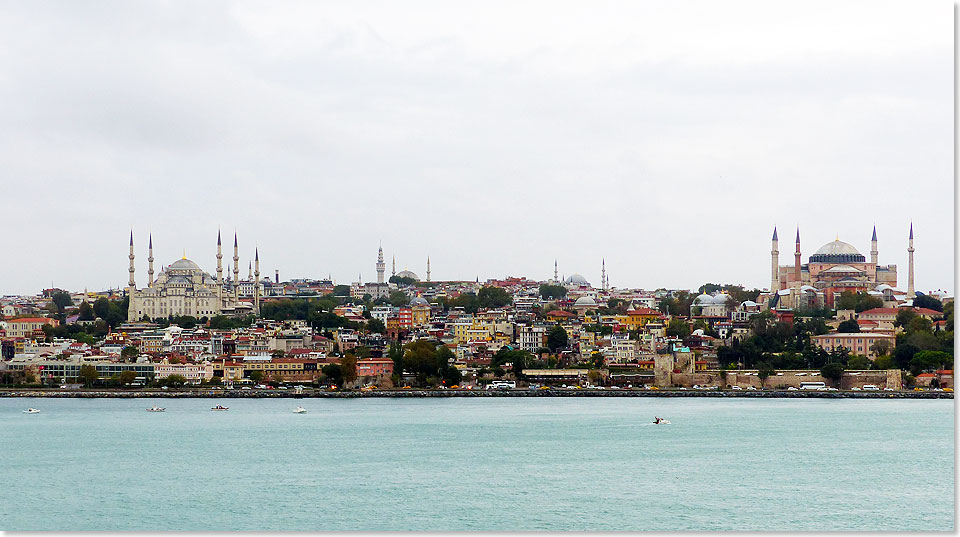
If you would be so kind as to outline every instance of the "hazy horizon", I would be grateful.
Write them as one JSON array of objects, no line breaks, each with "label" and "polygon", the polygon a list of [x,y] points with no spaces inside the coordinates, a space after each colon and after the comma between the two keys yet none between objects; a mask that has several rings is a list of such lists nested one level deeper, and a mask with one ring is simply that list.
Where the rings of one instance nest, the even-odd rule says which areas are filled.
[{"label": "hazy horizon", "polygon": [[695,289],[707,282],[769,287],[771,233],[778,226],[780,265],[792,264],[796,228],[800,227],[803,261],[837,236],[869,258],[871,231],[876,224],[880,263],[898,265],[898,288],[906,289],[909,223],[914,222],[917,291],[954,290],[953,3],[815,2],[786,6],[761,2],[589,3],[526,2],[455,6],[442,2],[317,4],[221,1],[196,4],[48,1],[3,4],[0,17],[0,156],[6,194],[0,206],[7,218],[3,294],[33,294],[51,285],[79,292],[126,286],[129,233],[134,232],[138,287],[146,282],[148,233],[153,234],[156,271],[184,255],[214,274],[217,231],[223,231],[224,271],[231,262],[234,230],[239,239],[241,278],[259,247],[262,277],[335,279],[339,283],[374,281],[377,247],[382,243],[389,276],[391,261],[424,277],[428,255],[434,281],[515,277],[549,279],[556,259],[561,275],[581,274],[598,287],[603,258],[613,287]]}]

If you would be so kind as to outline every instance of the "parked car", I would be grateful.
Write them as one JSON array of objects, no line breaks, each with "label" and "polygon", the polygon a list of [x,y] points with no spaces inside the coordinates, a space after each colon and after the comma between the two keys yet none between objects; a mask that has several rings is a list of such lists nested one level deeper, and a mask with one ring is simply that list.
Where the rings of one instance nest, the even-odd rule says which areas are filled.
[{"label": "parked car", "polygon": [[731,390],[740,391],[742,391],[742,388],[738,385],[733,385],[732,387],[731,385]]},{"label": "parked car", "polygon": [[798,391],[798,388],[792,386],[787,388],[788,391]]}]

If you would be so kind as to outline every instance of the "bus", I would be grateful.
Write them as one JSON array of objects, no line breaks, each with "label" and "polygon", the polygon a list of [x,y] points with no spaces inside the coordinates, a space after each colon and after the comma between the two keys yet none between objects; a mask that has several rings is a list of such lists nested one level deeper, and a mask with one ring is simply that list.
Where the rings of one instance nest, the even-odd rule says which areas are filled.
[{"label": "bus", "polygon": [[516,389],[516,382],[512,381],[494,381],[486,386],[486,390],[499,389]]},{"label": "bus", "polygon": [[800,390],[817,390],[826,387],[824,382],[800,382]]}]

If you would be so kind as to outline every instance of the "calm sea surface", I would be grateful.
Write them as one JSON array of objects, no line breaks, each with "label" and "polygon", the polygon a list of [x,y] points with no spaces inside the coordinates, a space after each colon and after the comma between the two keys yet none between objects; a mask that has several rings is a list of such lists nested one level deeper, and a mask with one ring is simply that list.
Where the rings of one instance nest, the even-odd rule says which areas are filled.
[{"label": "calm sea surface", "polygon": [[[951,400],[744,400],[636,398],[439,399],[267,400],[0,399],[0,529],[5,530],[752,530],[952,530],[954,526],[954,406]],[[651,425],[654,414],[671,420],[671,425]],[[154,403],[168,408],[164,414],[144,411]],[[208,410],[218,401],[231,408],[226,413]],[[29,405],[42,409],[39,415],[22,414]],[[291,412],[300,403],[310,412],[298,415]]]}]

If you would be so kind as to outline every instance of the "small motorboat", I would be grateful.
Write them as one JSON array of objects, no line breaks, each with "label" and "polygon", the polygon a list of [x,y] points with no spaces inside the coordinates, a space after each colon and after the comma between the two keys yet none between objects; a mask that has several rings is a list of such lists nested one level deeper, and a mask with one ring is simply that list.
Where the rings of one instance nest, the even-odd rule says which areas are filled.
[{"label": "small motorboat", "polygon": [[211,408],[212,411],[225,411],[229,410],[229,407],[225,407],[221,405],[215,405],[217,406]]},{"label": "small motorboat", "polygon": [[154,405],[155,406],[146,409],[147,411],[152,412],[163,412],[165,411],[165,407],[161,407]]},{"label": "small motorboat", "polygon": [[40,410],[35,408],[32,408],[32,407],[22,411],[23,413],[32,414],[40,413]]},{"label": "small motorboat", "polygon": [[300,414],[305,413],[308,411],[307,410],[301,406],[299,406],[292,412],[295,413]]},{"label": "small motorboat", "polygon": [[655,417],[653,424],[659,425],[664,424],[670,424],[670,421],[667,420],[659,417]]}]

